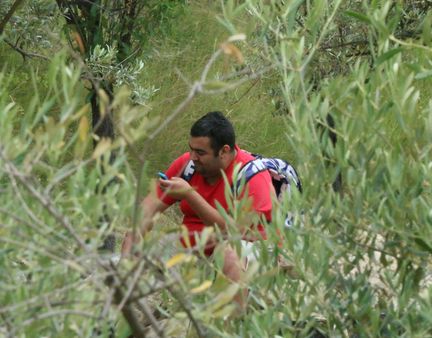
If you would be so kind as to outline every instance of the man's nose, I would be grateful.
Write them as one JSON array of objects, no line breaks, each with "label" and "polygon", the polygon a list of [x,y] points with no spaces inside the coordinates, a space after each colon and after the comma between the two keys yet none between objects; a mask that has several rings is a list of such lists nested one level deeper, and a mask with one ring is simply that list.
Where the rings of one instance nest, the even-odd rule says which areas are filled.
[{"label": "man's nose", "polygon": [[190,158],[193,162],[194,161],[198,160],[198,156],[197,156],[196,152],[192,151],[190,151]]}]

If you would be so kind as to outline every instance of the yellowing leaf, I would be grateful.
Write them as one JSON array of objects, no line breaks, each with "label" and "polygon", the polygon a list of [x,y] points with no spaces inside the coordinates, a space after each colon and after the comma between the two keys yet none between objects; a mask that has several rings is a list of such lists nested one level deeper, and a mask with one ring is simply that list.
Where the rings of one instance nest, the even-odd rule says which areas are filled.
[{"label": "yellowing leaf", "polygon": [[239,285],[236,283],[229,286],[215,297],[212,303],[209,307],[209,310],[213,312],[219,309],[223,306],[232,301],[234,297],[237,293],[239,289]]},{"label": "yellowing leaf", "polygon": [[97,144],[97,145],[93,153],[92,158],[95,159],[99,157],[104,153],[110,149],[111,145],[111,139],[107,138],[102,138]]},{"label": "yellowing leaf", "polygon": [[107,94],[103,89],[99,89],[98,91],[99,101],[99,107],[101,118],[105,117],[110,101],[110,100]]},{"label": "yellowing leaf", "polygon": [[90,105],[88,104],[86,104],[82,107],[74,114],[73,119],[75,120],[88,113],[90,109]]},{"label": "yellowing leaf", "polygon": [[224,43],[222,43],[221,46],[222,51],[227,55],[234,56],[236,59],[238,63],[243,64],[244,60],[244,58],[242,54],[238,48],[233,44],[228,42]]},{"label": "yellowing leaf", "polygon": [[226,318],[232,314],[238,307],[236,304],[229,304],[225,306],[213,313],[212,316],[216,318]]},{"label": "yellowing leaf", "polygon": [[251,280],[258,271],[259,267],[259,263],[256,261],[252,261],[248,266],[245,277],[244,276],[245,281],[247,281]]},{"label": "yellowing leaf", "polygon": [[85,53],[85,49],[83,41],[79,33],[74,31],[71,34],[73,38],[77,44],[82,55],[83,54]]},{"label": "yellowing leaf", "polygon": [[201,285],[190,290],[190,292],[194,294],[203,292],[204,291],[211,287],[212,283],[211,281],[207,280],[206,279]]},{"label": "yellowing leaf", "polygon": [[190,256],[183,253],[181,253],[176,255],[175,255],[168,260],[165,264],[168,269],[172,267],[185,261],[189,261],[190,260]]},{"label": "yellowing leaf", "polygon": [[126,180],[126,178],[124,174],[123,173],[119,173],[115,176],[123,182],[127,181]]},{"label": "yellowing leaf", "polygon": [[85,142],[87,140],[89,128],[89,124],[88,120],[86,116],[82,116],[80,120],[78,128],[79,138],[82,142]]},{"label": "yellowing leaf", "polygon": [[198,243],[199,247],[205,247],[205,246],[211,237],[211,236],[214,232],[214,228],[212,227],[205,227],[200,235]]},{"label": "yellowing leaf", "polygon": [[186,249],[187,248],[191,248],[192,247],[189,236],[189,232],[186,226],[182,225],[181,228],[181,237],[185,244]]}]

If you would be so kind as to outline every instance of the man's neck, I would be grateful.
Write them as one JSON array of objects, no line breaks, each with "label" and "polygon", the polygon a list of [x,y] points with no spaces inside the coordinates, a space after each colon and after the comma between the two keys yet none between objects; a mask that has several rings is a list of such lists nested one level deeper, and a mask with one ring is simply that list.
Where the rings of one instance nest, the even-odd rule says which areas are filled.
[{"label": "man's neck", "polygon": [[[225,171],[231,164],[233,162],[237,155],[237,150],[234,149],[234,150],[224,163],[221,169]],[[211,185],[215,184],[218,180],[222,178],[222,174],[220,170],[218,173],[213,176],[207,177],[205,179],[206,182]]]}]

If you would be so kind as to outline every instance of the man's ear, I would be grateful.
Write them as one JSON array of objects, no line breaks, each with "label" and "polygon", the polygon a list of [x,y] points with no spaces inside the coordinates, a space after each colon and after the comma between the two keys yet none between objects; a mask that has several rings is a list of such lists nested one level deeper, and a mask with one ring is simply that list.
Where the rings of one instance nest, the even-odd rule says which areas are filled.
[{"label": "man's ear", "polygon": [[219,153],[221,157],[225,155],[230,154],[232,152],[232,148],[228,145],[224,145],[220,150]]}]

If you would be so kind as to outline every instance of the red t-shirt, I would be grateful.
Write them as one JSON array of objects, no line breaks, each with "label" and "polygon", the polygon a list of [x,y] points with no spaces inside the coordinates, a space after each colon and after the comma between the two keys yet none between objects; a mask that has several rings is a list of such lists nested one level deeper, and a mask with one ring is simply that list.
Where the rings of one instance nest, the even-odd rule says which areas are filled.
[{"label": "red t-shirt", "polygon": [[[260,216],[264,216],[267,221],[271,221],[272,201],[271,195],[274,191],[270,175],[266,170],[253,176],[247,183],[248,196],[252,199],[252,207]],[[188,183],[213,207],[216,208],[216,201],[226,210],[228,210],[228,205],[225,196],[225,186],[223,176],[213,185],[208,184],[203,177],[196,171]],[[205,225],[189,205],[186,200],[180,200],[180,208],[184,216],[183,223],[187,228],[189,232],[189,238],[191,246],[195,246],[195,234],[200,232],[204,229]],[[167,178],[176,177],[181,177],[185,167],[188,163],[190,159],[190,155],[188,151],[176,159],[170,166],[166,172]],[[234,168],[239,162],[241,166],[255,158],[252,155],[236,146],[237,154],[235,158],[225,170],[226,177],[228,178],[230,184],[232,184],[232,176]],[[171,205],[179,200],[177,200],[163,194],[162,190],[158,186],[157,190],[158,196],[164,204]],[[266,238],[265,230],[262,224],[258,224],[257,229],[262,236]],[[181,244],[186,245],[183,239]]]}]

